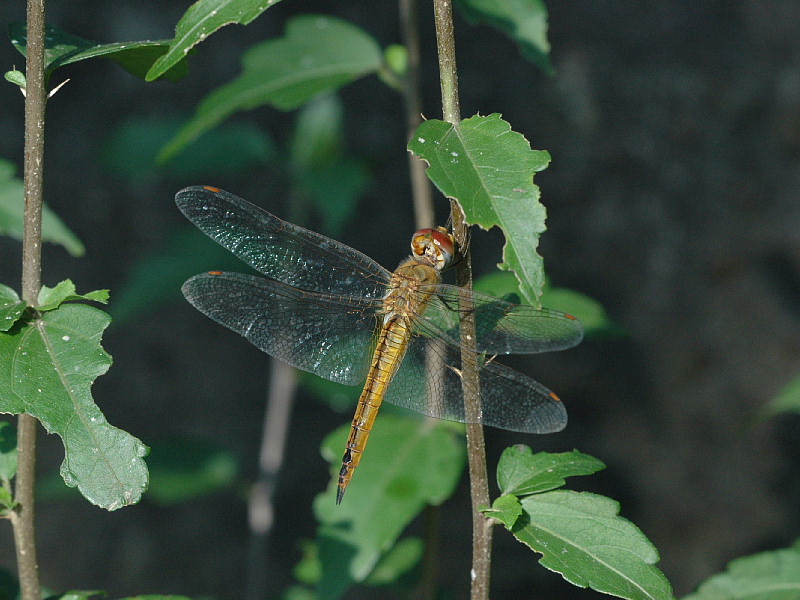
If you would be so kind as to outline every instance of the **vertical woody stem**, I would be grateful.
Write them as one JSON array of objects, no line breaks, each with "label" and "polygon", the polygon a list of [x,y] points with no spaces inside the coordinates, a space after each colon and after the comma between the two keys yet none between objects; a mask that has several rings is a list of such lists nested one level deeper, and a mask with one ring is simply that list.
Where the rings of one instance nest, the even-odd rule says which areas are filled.
[{"label": "vertical woody stem", "polygon": [[456,65],[454,32],[452,17],[452,0],[434,0],[434,15],[436,31],[443,113],[444,120],[455,125],[460,121],[460,110],[458,92],[458,81]]},{"label": "vertical woody stem", "polygon": [[43,197],[44,130],[46,97],[44,63],[44,30],[45,4],[44,0],[28,0],[27,49],[25,110],[25,142],[24,159],[25,205],[23,241],[22,289],[23,299],[29,304],[36,304],[41,282],[41,221]]},{"label": "vertical woody stem", "polygon": [[[44,59],[45,29],[45,0],[27,0],[27,51],[26,74],[24,172],[25,188],[25,203],[23,245],[22,285],[23,299],[30,305],[36,304],[41,283],[41,222],[43,195],[44,119],[46,97]],[[35,540],[34,511],[35,464],[37,422],[35,418],[23,413],[18,419],[18,468],[15,484],[15,499],[17,506],[11,516],[14,535],[21,595],[23,600],[41,600]]]},{"label": "vertical woody stem", "polygon": [[[422,104],[419,73],[420,59],[419,18],[419,0],[399,0],[399,16],[402,40],[407,52],[407,66],[403,84],[403,91],[407,130],[407,139],[411,138],[421,122]],[[425,554],[422,562],[423,568],[415,596],[420,600],[434,600],[437,596],[437,582],[439,571],[440,529],[440,507],[429,505],[424,510],[424,528]],[[416,229],[434,227],[435,221],[432,187],[425,172],[426,168],[423,160],[409,151],[408,155],[409,169]],[[442,370],[442,366],[438,364],[429,364],[428,368]],[[435,357],[429,347],[427,356]],[[427,376],[433,376],[429,370]]]},{"label": "vertical woody stem", "polygon": [[[489,505],[488,481],[483,430],[478,422],[481,412],[478,369],[475,351],[462,354],[462,378],[466,420],[471,422],[467,427],[467,446],[473,514],[473,551],[471,593],[471,600],[488,600],[491,558],[491,542],[492,532],[490,523],[478,509]],[[443,111],[444,119],[456,128],[460,122],[460,113],[451,0],[434,0],[434,13],[437,38]],[[457,284],[467,289],[472,288],[472,275],[467,226],[464,219],[464,213],[456,200],[451,200],[451,214],[454,235],[464,258],[457,265]],[[462,317],[461,322],[461,342],[465,347],[475,349],[475,330],[474,313],[471,309],[471,297],[466,295],[461,298]]]}]

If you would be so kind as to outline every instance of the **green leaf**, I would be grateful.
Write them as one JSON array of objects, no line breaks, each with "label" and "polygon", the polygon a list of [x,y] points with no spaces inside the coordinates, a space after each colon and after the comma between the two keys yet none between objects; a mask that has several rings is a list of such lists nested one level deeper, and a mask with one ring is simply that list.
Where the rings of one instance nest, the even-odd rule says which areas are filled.
[{"label": "green leaf", "polygon": [[132,117],[123,121],[108,137],[102,149],[101,158],[110,171],[137,181],[156,173],[173,179],[213,178],[225,175],[234,176],[265,165],[273,160],[276,152],[274,143],[252,123],[226,123],[204,134],[165,164],[155,161],[158,152],[180,129],[187,119],[177,116],[153,115]]},{"label": "green leaf", "polygon": [[523,496],[551,490],[563,486],[565,482],[565,477],[574,476],[589,475],[605,468],[605,464],[594,458],[576,451],[555,454],[540,452],[534,455],[529,446],[517,445],[506,449],[498,462],[497,473],[498,484],[502,493]]},{"label": "green leaf", "polygon": [[92,399],[90,389],[95,378],[106,372],[112,360],[100,345],[101,337],[110,320],[106,313],[89,305],[71,303],[63,305],[28,322],[20,321],[9,332],[0,334],[0,356],[11,358],[0,363],[0,411],[15,414],[25,412],[39,419],[48,431],[60,435],[66,450],[60,473],[69,487],[77,487],[89,501],[109,510],[138,502],[147,485],[148,473],[142,458],[147,452],[147,447],[131,435],[110,425]]},{"label": "green leaf", "polygon": [[394,75],[399,78],[406,77],[408,70],[408,50],[404,45],[396,44],[392,44],[385,49],[384,54],[384,62]]},{"label": "green leaf", "polygon": [[776,397],[771,400],[761,411],[763,416],[767,417],[782,413],[796,413],[800,412],[800,377],[795,377],[786,384],[781,390]]},{"label": "green leaf", "polygon": [[73,590],[74,591],[69,591],[59,596],[57,600],[89,600],[94,597],[103,596],[103,597],[107,596],[106,592],[99,590],[89,590],[85,591]]},{"label": "green leaf", "polygon": [[43,285],[39,293],[37,310],[43,312],[53,310],[59,307],[63,302],[78,300],[85,300],[103,303],[107,303],[109,298],[109,294],[108,290],[97,290],[84,294],[77,294],[75,287],[71,280],[64,280],[56,285],[53,289]]},{"label": "green leaf", "polygon": [[172,595],[150,594],[145,595],[139,595],[132,597],[121,598],[120,600],[193,600],[187,596],[179,595]]},{"label": "green leaf", "polygon": [[17,445],[16,430],[12,423],[5,421],[0,421],[0,480],[10,480],[16,475],[17,467]]},{"label": "green leaf", "polygon": [[[22,241],[23,231],[24,201],[24,185],[22,181],[14,177],[15,168],[10,162],[0,159],[0,235],[5,235]],[[84,252],[84,245],[45,204],[43,208],[42,223],[42,237],[44,241],[61,244],[72,256],[81,256]]]},{"label": "green leaf", "polygon": [[353,408],[358,400],[361,392],[361,386],[351,386],[331,381],[305,371],[298,371],[298,384],[306,391],[313,395],[316,399],[330,407],[334,411],[339,413],[352,412]]},{"label": "green leaf", "polygon": [[344,155],[343,108],[337,96],[330,94],[312,100],[299,111],[290,145],[290,160],[293,176],[293,190],[296,196],[307,197],[312,200],[315,208],[322,218],[322,228],[327,235],[337,237],[355,214],[358,202],[369,182],[369,175],[364,161]]},{"label": "green leaf", "polygon": [[291,586],[284,591],[282,597],[281,595],[282,600],[317,600],[317,595],[311,590],[309,590],[300,586]]},{"label": "green leaf", "polygon": [[[551,287],[546,280],[540,299],[542,306],[577,316],[587,334],[594,335],[601,333],[608,335],[619,333],[619,327],[612,322],[599,302],[579,292],[565,288],[557,288]],[[519,283],[513,273],[502,271],[494,271],[478,278],[473,285],[475,290],[516,303],[521,302],[521,293],[519,287]]]},{"label": "green leaf", "polygon": [[147,498],[163,505],[175,504],[213,493],[230,487],[236,482],[239,471],[239,466],[234,454],[220,448],[192,440],[165,440],[153,445],[153,449],[148,458],[150,481]]},{"label": "green leaf", "polygon": [[633,600],[671,600],[673,596],[669,582],[654,565],[659,559],[657,551],[637,527],[618,515],[619,505],[614,500],[593,494],[559,490],[524,497],[520,502],[524,511],[511,530],[515,537],[543,556],[539,563],[551,570],[561,573],[566,580],[579,587],[589,587],[600,592]]},{"label": "green leaf", "polygon": [[592,335],[618,336],[623,334],[622,328],[611,320],[601,304],[596,300],[577,291],[565,288],[556,288],[545,285],[541,298],[542,305],[575,315],[584,327],[587,334]]},{"label": "green leaf", "polygon": [[9,82],[19,86],[24,91],[26,87],[26,78],[24,73],[18,70],[7,71],[4,75],[4,78]]},{"label": "green leaf", "polygon": [[[474,282],[474,290],[499,298],[509,299],[510,302],[520,301],[520,296],[519,283],[513,273],[505,271],[493,271],[477,278]],[[547,308],[557,308],[554,306],[547,306]]]},{"label": "green leaf", "polygon": [[498,520],[510,530],[511,530],[516,523],[518,519],[523,513],[522,507],[519,498],[513,495],[502,495],[495,500],[490,508],[482,510],[485,516],[494,518]]},{"label": "green leaf", "polygon": [[155,62],[146,77],[147,82],[156,79],[183,59],[193,47],[224,26],[231,24],[247,25],[280,0],[199,0],[188,8],[176,26],[176,34],[166,53]]},{"label": "green leaf", "polygon": [[[0,517],[5,517],[9,515],[11,511],[15,508],[16,504],[11,493],[10,487],[4,487],[0,487]],[[0,589],[0,598],[3,598],[2,591]]]},{"label": "green leaf", "polygon": [[180,595],[172,595],[150,594],[145,595],[139,595],[132,597],[121,598],[120,600],[192,600],[191,598],[186,596]]},{"label": "green leaf", "polygon": [[268,41],[253,47],[243,56],[243,72],[239,77],[214,91],[201,102],[195,116],[161,152],[160,160],[165,160],[202,133],[216,126],[235,112],[269,105],[282,110],[290,110],[298,107],[317,95],[335,90],[356,79],[379,69],[382,59],[380,48],[375,40],[360,29],[342,20],[320,15],[305,15],[293,18],[288,24],[284,38]]},{"label": "green leaf", "polygon": [[438,120],[426,120],[417,129],[407,148],[429,163],[427,174],[440,191],[448,197],[457,199],[465,212],[467,222],[487,229],[498,225],[505,235],[504,262],[498,267],[515,272],[521,291],[528,304],[540,307],[539,297],[544,283],[543,259],[537,253],[539,235],[545,230],[545,208],[539,201],[539,189],[533,182],[533,173],[545,169],[550,159],[548,152],[531,150],[529,143],[522,135],[512,131],[509,124],[501,119],[499,114],[477,116],[464,120],[457,126]]},{"label": "green leaf", "polygon": [[344,143],[343,120],[344,109],[341,101],[336,94],[325,94],[312,99],[298,112],[289,144],[289,158],[292,169],[297,172],[309,171],[336,162],[343,153]]},{"label": "green leaf", "polygon": [[332,480],[328,490],[314,501],[315,512],[321,524],[318,536],[319,552],[324,571],[317,591],[321,599],[338,598],[354,582],[364,581],[374,569],[387,549],[392,546],[410,521],[414,519],[427,504],[439,504],[452,493],[462,472],[464,461],[463,441],[445,424],[383,413],[377,420],[364,456],[340,505],[335,504],[338,471],[350,427],[343,426],[327,437],[323,444],[323,455],[332,462]]},{"label": "green leaf", "polygon": [[358,203],[372,180],[364,160],[350,157],[343,157],[337,161],[307,172],[302,185],[298,184],[300,189],[310,196],[322,220],[321,229],[331,237],[337,238],[358,212]]},{"label": "green leaf", "polygon": [[764,552],[737,559],[729,563],[726,571],[712,577],[700,585],[697,591],[685,597],[684,600],[786,600],[800,598],[800,551],[796,548],[789,548]]},{"label": "green leaf", "polygon": [[405,574],[417,565],[421,559],[424,552],[424,543],[419,537],[411,537],[400,540],[391,546],[364,582],[368,585],[376,586],[394,584]]},{"label": "green leaf", "polygon": [[308,540],[301,540],[299,544],[302,552],[302,556],[300,560],[294,567],[292,571],[295,578],[300,582],[307,585],[315,585],[320,581],[322,569],[316,542]]},{"label": "green leaf", "polygon": [[115,294],[115,301],[111,310],[116,325],[124,324],[137,316],[151,312],[159,307],[182,298],[180,291],[181,285],[187,278],[201,270],[217,269],[222,270],[235,270],[241,267],[241,262],[218,244],[208,244],[205,236],[193,227],[185,227],[178,230],[163,251],[140,259],[131,265],[131,269],[125,282]]},{"label": "green leaf", "polygon": [[549,74],[554,73],[549,59],[550,45],[547,38],[548,24],[547,8],[542,0],[458,0],[457,4],[471,23],[486,23],[498,29],[516,41],[523,55]]},{"label": "green leaf", "polygon": [[[150,67],[158,57],[162,55],[169,46],[171,40],[121,42],[106,44],[99,44],[68,33],[56,27],[46,26],[45,68],[51,74],[56,68],[87,59],[105,56],[113,60],[123,68],[135,76],[144,78]],[[22,55],[27,57],[27,31],[25,23],[13,23],[8,27],[12,43]],[[176,82],[188,73],[186,60],[175,63],[165,77]]]},{"label": "green leaf", "polygon": [[15,290],[0,283],[0,332],[9,330],[13,325],[22,315],[26,307],[25,302],[20,299]]}]

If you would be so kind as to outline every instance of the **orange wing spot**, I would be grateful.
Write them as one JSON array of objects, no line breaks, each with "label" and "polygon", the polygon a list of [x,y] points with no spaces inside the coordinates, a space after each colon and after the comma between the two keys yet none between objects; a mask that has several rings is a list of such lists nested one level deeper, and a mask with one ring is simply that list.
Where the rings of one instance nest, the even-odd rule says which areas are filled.
[{"label": "orange wing spot", "polygon": [[560,397],[555,394],[555,393],[551,391],[549,394],[549,395],[553,400],[557,402],[561,402],[561,401]]},{"label": "orange wing spot", "polygon": [[563,313],[565,317],[571,320],[577,320],[577,317],[576,317],[572,315],[567,313]]},{"label": "orange wing spot", "polygon": [[216,187],[210,186],[203,186],[203,188],[214,193],[222,192],[221,191],[221,189]]},{"label": "orange wing spot", "polygon": [[208,274],[211,275],[221,275],[224,273],[221,271],[209,271]]}]

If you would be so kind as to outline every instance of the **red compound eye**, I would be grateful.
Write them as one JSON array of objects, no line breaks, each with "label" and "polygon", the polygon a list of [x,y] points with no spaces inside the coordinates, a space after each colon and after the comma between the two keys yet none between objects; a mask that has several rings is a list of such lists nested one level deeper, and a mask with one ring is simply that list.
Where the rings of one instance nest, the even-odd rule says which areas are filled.
[{"label": "red compound eye", "polygon": [[426,228],[416,231],[412,237],[411,247],[413,254],[420,257],[428,255],[434,262],[436,267],[441,270],[449,266],[452,261],[455,254],[455,245],[452,237],[445,232],[439,229]]}]

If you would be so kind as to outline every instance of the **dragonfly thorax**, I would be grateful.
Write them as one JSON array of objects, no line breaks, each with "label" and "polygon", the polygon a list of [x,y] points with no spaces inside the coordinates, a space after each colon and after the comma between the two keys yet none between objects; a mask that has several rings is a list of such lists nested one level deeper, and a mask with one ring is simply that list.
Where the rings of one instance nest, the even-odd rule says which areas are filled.
[{"label": "dragonfly thorax", "polygon": [[450,266],[455,255],[455,244],[453,236],[444,228],[440,227],[435,229],[426,228],[418,230],[413,234],[411,244],[413,256],[418,259],[427,261],[439,271],[442,271]]},{"label": "dragonfly thorax", "polygon": [[428,262],[412,256],[398,266],[392,275],[383,304],[382,312],[386,321],[398,318],[404,320],[413,320],[414,316],[423,312],[429,300],[435,286],[442,280],[438,269]]}]

